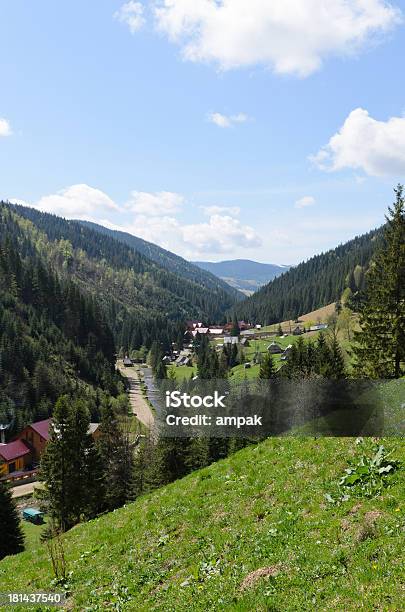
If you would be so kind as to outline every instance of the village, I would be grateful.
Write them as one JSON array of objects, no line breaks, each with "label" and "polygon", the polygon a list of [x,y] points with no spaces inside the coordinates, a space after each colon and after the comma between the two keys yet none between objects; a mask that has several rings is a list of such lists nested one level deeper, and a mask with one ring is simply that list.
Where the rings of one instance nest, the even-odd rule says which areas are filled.
[{"label": "village", "polygon": [[[175,379],[181,380],[190,375],[195,378],[196,347],[201,339],[205,337],[218,353],[230,347],[234,347],[239,354],[239,365],[230,373],[238,378],[242,370],[252,370],[248,376],[254,378],[264,355],[268,353],[272,355],[279,366],[286,361],[295,341],[304,334],[311,337],[328,328],[327,323],[319,321],[315,324],[311,321],[303,321],[299,319],[295,321],[289,321],[282,324],[269,326],[255,325],[241,321],[229,323],[223,326],[213,325],[209,326],[198,320],[186,320],[183,344],[180,348],[174,342],[171,351],[167,351],[162,360],[165,366],[174,372]],[[130,367],[136,363],[140,363],[140,359],[125,356],[123,362],[124,367]]]}]

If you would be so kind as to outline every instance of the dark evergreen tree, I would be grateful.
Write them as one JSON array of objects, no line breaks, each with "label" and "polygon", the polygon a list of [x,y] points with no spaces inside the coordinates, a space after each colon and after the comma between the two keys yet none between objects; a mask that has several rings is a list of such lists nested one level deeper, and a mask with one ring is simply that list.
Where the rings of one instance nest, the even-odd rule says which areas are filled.
[{"label": "dark evergreen tree", "polygon": [[400,378],[405,372],[405,215],[404,188],[399,184],[395,190],[396,199],[394,205],[389,208],[383,243],[377,251],[367,274],[367,285],[364,303],[360,312],[360,321],[361,331],[354,334],[356,342],[353,350],[357,359],[356,370],[357,375],[380,379]]},{"label": "dark evergreen tree", "polygon": [[16,554],[24,550],[24,537],[21,529],[19,516],[13,500],[11,496],[11,492],[4,483],[0,481],[0,560],[9,555]]},{"label": "dark evergreen tree", "polygon": [[100,497],[104,497],[104,501],[103,505],[106,510],[110,511],[123,505],[130,499],[133,488],[134,459],[128,431],[126,431],[122,423],[119,422],[110,401],[105,401],[102,407],[102,413],[100,427],[99,425],[100,436],[97,443],[98,449],[101,457],[103,469],[103,492],[100,491]]},{"label": "dark evergreen tree", "polygon": [[276,378],[276,370],[273,358],[268,352],[264,358],[261,364],[259,374],[259,379],[267,380]]},{"label": "dark evergreen tree", "polygon": [[72,401],[67,395],[57,401],[54,412],[50,437],[45,452],[42,457],[40,467],[40,478],[44,483],[44,487],[39,493],[46,506],[48,514],[59,530],[66,531],[83,518],[89,518],[95,515],[99,508],[99,503],[96,493],[100,483],[101,476],[93,441],[88,432],[89,424],[89,418],[87,408],[81,400]]}]

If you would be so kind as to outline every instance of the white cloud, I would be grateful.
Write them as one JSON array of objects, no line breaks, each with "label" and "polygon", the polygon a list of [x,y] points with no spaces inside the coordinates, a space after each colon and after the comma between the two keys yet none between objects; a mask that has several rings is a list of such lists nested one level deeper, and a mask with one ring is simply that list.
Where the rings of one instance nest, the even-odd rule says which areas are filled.
[{"label": "white cloud", "polygon": [[237,247],[248,248],[261,246],[262,240],[251,226],[242,225],[240,221],[229,216],[224,216],[216,214],[211,216],[208,223],[185,225],[182,229],[184,242],[192,246],[200,253],[230,253]]},{"label": "white cloud", "polygon": [[185,203],[185,198],[181,194],[170,192],[159,192],[153,193],[133,191],[130,200],[122,205],[118,205],[104,192],[84,184],[78,184],[44,197],[32,204],[17,199],[9,200],[67,218],[93,221],[110,228],[130,233],[187,257],[196,258],[201,254],[214,253],[212,254],[231,253],[236,249],[242,249],[261,246],[261,239],[252,227],[243,224],[232,216],[240,213],[239,207],[228,207],[212,206],[200,207],[209,217],[208,221],[200,223],[186,224],[176,217]]},{"label": "white cloud", "polygon": [[203,211],[205,215],[209,216],[214,215],[226,213],[232,216],[239,216],[240,212],[240,207],[217,206],[213,206],[202,206],[200,207]]},{"label": "white cloud", "polygon": [[136,215],[129,225],[117,226],[113,228],[128,232],[189,258],[195,258],[202,254],[215,254],[232,253],[235,249],[256,247],[262,244],[261,239],[252,227],[243,225],[240,221],[229,216],[212,215],[207,223],[183,224],[176,218],[171,216],[160,216]]},{"label": "white cloud", "polygon": [[114,18],[120,22],[127,24],[132,35],[133,34],[140,30],[143,26],[145,22],[145,19],[143,15],[144,11],[143,5],[139,2],[132,0],[121,6],[119,10],[114,13]]},{"label": "white cloud", "polygon": [[55,194],[44,196],[37,202],[32,205],[42,211],[51,213],[68,218],[85,219],[92,219],[98,215],[108,212],[116,212],[120,209],[114,201],[102,191],[89,186],[85,184],[78,184],[59,191]]},{"label": "white cloud", "polygon": [[0,118],[0,137],[4,137],[12,135],[12,130],[9,121],[4,118]]},{"label": "white cloud", "polygon": [[181,208],[184,202],[184,197],[179,194],[171,192],[159,192],[153,193],[134,191],[131,194],[131,198],[126,206],[133,211],[139,214],[144,214],[150,216],[157,216],[171,214],[178,212]]},{"label": "white cloud", "polygon": [[401,11],[384,0],[262,0],[159,0],[155,13],[157,29],[167,35],[169,40],[181,46],[184,58],[191,61],[214,63],[223,70],[260,65],[272,68],[277,73],[307,76],[320,68],[324,59],[332,55],[345,55],[359,51],[401,22]]},{"label": "white cloud", "polygon": [[357,108],[351,112],[340,129],[316,155],[310,158],[321,170],[337,171],[345,168],[360,169],[370,176],[380,176],[399,175],[405,173],[405,118],[399,117],[393,117],[384,122],[373,119],[365,109]]},{"label": "white cloud", "polygon": [[232,127],[236,124],[247,122],[250,118],[244,113],[239,113],[235,115],[225,115],[217,112],[213,112],[208,115],[208,121],[216,125],[221,128],[228,128]]},{"label": "white cloud", "polygon": [[309,207],[315,205],[316,201],[314,197],[312,196],[304,196],[296,201],[295,204],[295,208],[301,209],[302,208]]}]

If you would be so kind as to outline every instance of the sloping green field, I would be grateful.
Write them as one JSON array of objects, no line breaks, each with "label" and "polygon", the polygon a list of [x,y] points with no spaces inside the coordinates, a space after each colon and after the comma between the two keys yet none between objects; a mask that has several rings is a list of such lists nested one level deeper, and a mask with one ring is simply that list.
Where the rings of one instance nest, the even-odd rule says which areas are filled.
[{"label": "sloping green field", "polygon": [[[362,455],[372,457],[376,441],[347,439],[282,438],[269,440],[260,445],[247,448],[225,460],[145,496],[128,506],[91,522],[76,527],[64,537],[68,567],[71,572],[69,610],[111,610],[203,611],[214,610],[262,611],[311,610],[403,610],[405,589],[404,555],[405,499],[404,473],[405,449],[402,440],[382,440],[377,442],[393,452],[390,460],[399,460],[397,469],[386,475],[381,493],[368,498],[362,488],[340,490],[338,481],[350,463],[359,461]],[[0,591],[14,590],[23,591],[58,590],[52,583],[51,566],[44,546],[0,562]]]}]

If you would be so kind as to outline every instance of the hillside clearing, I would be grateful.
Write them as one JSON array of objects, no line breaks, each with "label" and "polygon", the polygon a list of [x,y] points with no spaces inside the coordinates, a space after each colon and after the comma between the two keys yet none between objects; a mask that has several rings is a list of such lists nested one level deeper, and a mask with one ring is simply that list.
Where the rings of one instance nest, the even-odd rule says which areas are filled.
[{"label": "hillside clearing", "polygon": [[[371,440],[337,439],[286,438],[269,440],[260,445],[245,449],[227,459],[140,498],[133,504],[73,529],[64,536],[68,569],[72,572],[69,584],[71,595],[69,608],[76,610],[256,610],[358,610],[360,597],[362,609],[401,610],[405,583],[403,571],[404,496],[403,470],[405,451],[403,444],[387,440],[383,442],[388,450],[394,449],[393,457],[401,461],[401,468],[387,478],[388,486],[379,497],[350,496],[346,501],[331,503],[327,496],[336,498],[337,483],[350,461],[373,452]],[[50,565],[44,546],[0,562],[0,579],[3,590],[53,590]]]}]

